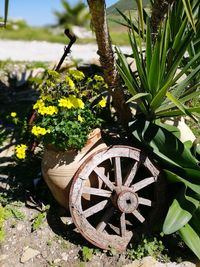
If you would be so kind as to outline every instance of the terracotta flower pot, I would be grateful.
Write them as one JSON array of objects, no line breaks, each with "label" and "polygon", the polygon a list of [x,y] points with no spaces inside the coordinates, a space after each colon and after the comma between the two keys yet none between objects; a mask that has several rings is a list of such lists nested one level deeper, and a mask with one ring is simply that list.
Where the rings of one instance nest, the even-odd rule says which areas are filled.
[{"label": "terracotta flower pot", "polygon": [[42,161],[42,173],[43,177],[49,188],[52,194],[59,204],[69,210],[69,192],[73,176],[78,169],[81,164],[93,153],[98,150],[107,146],[103,141],[101,137],[101,133],[99,127],[98,129],[93,130],[89,136],[87,143],[81,151],[77,151],[73,150],[69,151],[60,151],[56,149],[50,145],[46,147],[44,153]]}]

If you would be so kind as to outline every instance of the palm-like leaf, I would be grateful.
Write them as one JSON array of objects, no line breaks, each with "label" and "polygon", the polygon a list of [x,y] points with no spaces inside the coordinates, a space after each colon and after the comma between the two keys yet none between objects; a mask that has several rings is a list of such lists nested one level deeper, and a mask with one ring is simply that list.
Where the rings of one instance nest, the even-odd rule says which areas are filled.
[{"label": "palm-like leaf", "polygon": [[62,12],[56,11],[54,11],[54,13],[58,19],[58,23],[59,25],[63,25],[64,27],[68,27],[71,25],[76,25],[81,26],[86,25],[89,20],[90,16],[90,15],[84,3],[80,2],[80,1],[75,5],[74,6],[70,5],[68,1],[64,0],[61,0],[62,5],[64,10]]},{"label": "palm-like leaf", "polygon": [[[200,59],[200,55],[198,52],[194,58],[190,59],[183,69],[179,70],[181,63],[185,56],[188,47],[195,33],[192,28],[191,28],[185,15],[181,18],[184,18],[182,25],[177,32],[172,33],[174,12],[170,11],[168,16],[163,23],[164,26],[159,30],[158,37],[155,44],[153,42],[151,36],[151,30],[149,20],[147,19],[146,35],[145,42],[145,53],[137,48],[143,46],[142,39],[136,40],[136,34],[143,31],[139,29],[136,33],[134,27],[130,24],[129,36],[130,44],[132,48],[132,53],[136,63],[137,73],[131,72],[130,67],[125,62],[125,57],[120,56],[120,51],[116,50],[119,58],[118,67],[126,86],[129,82],[130,93],[133,94],[148,93],[148,95],[139,100],[143,103],[142,112],[149,115],[149,118],[159,118],[161,114],[162,116],[167,115],[169,111],[176,110],[175,114],[177,114],[177,109],[179,109],[180,114],[191,115],[191,111],[184,106],[185,98],[187,94],[187,99],[191,98],[195,92],[199,92],[199,88],[194,86],[187,92],[187,90],[195,76],[198,75],[200,69],[200,65],[194,67],[186,79],[183,79],[184,76],[192,66],[194,66],[196,61]],[[129,75],[127,76],[123,73],[125,64]],[[179,78],[183,80],[181,83],[178,83]],[[166,104],[170,105],[170,110]],[[142,107],[140,103],[138,107]],[[144,108],[146,108],[145,113]]]}]

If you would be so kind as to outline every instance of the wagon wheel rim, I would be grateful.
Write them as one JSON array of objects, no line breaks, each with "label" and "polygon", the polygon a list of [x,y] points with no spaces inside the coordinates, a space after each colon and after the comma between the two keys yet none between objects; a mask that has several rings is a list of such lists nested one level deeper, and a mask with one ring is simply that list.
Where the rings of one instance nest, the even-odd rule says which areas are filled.
[{"label": "wagon wheel rim", "polygon": [[[108,148],[98,151],[92,155],[82,164],[77,172],[74,176],[70,192],[69,206],[73,221],[81,234],[90,242],[96,246],[105,249],[114,248],[119,251],[125,250],[134,233],[134,229],[130,230],[126,223],[130,223],[127,218],[128,217],[136,221],[139,226],[144,226],[147,220],[146,216],[139,210],[141,206],[151,208],[156,205],[156,200],[145,197],[140,194],[144,189],[157,183],[160,176],[160,171],[141,150],[127,146],[113,146]],[[92,198],[94,196],[100,199],[95,203],[91,203],[86,209],[83,205],[83,196],[87,195]],[[93,173],[101,183],[101,187],[98,186],[94,187],[85,183]],[[146,178],[133,182],[141,167],[147,170],[148,174]],[[122,159],[131,161],[129,168],[123,174]],[[106,162],[110,164],[109,171],[105,172],[106,167],[101,166]],[[116,215],[117,217],[117,226],[110,223]],[[93,222],[100,212],[99,220],[94,226]],[[107,228],[111,229],[112,235],[107,230]]]}]

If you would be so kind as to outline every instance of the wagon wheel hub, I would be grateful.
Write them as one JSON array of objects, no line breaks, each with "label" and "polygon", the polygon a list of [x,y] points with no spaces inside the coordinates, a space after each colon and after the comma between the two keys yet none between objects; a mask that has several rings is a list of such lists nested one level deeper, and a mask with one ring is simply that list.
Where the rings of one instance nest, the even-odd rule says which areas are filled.
[{"label": "wagon wheel hub", "polygon": [[117,199],[116,203],[119,210],[124,213],[131,213],[135,210],[137,209],[139,203],[138,202],[138,198],[137,194],[133,192],[130,190],[123,190],[123,191],[119,193]]}]

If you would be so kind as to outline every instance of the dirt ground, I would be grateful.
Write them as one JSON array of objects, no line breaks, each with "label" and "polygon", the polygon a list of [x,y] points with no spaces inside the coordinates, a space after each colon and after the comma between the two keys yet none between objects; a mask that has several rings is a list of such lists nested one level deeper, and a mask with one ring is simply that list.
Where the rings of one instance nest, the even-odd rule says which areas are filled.
[{"label": "dirt ground", "polygon": [[[37,201],[39,198],[43,205],[37,206],[38,202],[34,203],[36,196],[29,180],[28,173],[30,166],[26,166],[26,170],[24,165],[13,167],[12,163],[7,166],[1,166],[0,184],[1,192],[1,202],[6,212],[4,224],[4,231],[5,235],[4,239],[0,244],[0,267],[9,267],[13,266],[18,267],[46,267],[50,266],[59,267],[94,267],[98,266],[111,267],[132,266],[130,267],[149,266],[165,266],[169,267],[178,266],[193,267],[196,265],[188,261],[180,264],[174,263],[159,263],[151,258],[147,258],[146,263],[142,263],[137,261],[132,261],[128,256],[128,251],[121,254],[116,253],[116,251],[103,251],[89,244],[79,233],[75,227],[70,216],[69,212],[65,210],[56,203],[52,197],[48,189],[43,182],[39,187],[39,192],[37,192]],[[32,171],[37,169],[32,164]],[[32,194],[32,198],[30,198],[30,189]]]}]

